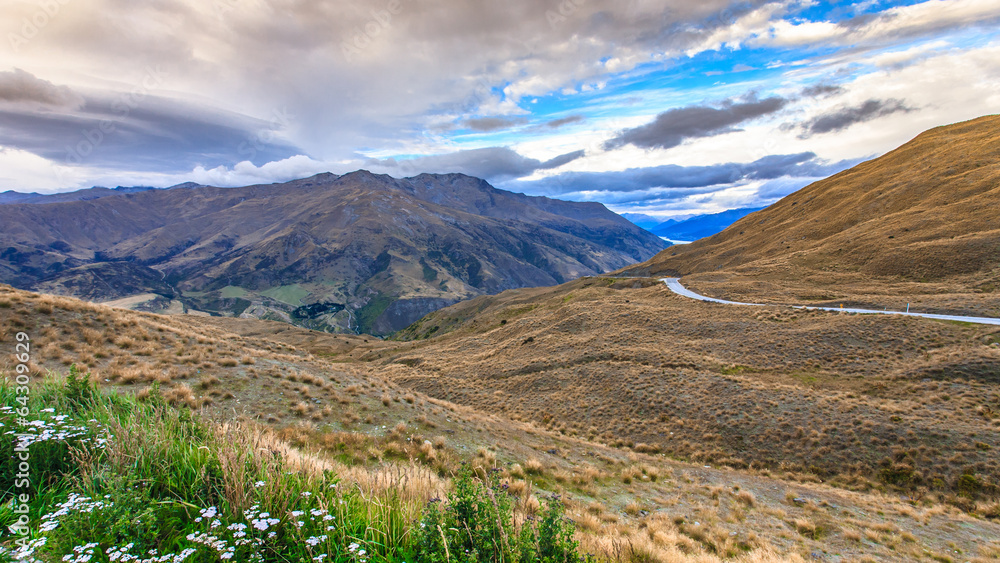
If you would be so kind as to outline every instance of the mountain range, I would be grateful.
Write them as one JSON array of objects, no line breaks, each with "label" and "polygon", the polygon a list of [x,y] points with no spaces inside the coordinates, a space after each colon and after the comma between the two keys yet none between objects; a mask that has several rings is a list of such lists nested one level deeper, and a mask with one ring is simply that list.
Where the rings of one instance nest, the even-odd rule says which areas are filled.
[{"label": "mountain range", "polygon": [[406,326],[431,311],[460,300],[513,288],[557,284],[582,276],[598,274],[649,258],[667,244],[596,203],[574,203],[498,190],[485,181],[465,175],[424,175],[402,179],[360,171],[342,176],[327,173],[288,183],[231,188],[184,185],[162,190],[97,188],[69,195],[30,197],[25,201],[0,206],[0,280],[13,286],[101,301],[126,300],[120,303],[152,311],[183,310],[280,320],[322,330],[387,334]]},{"label": "mountain range", "polygon": [[[10,190],[0,193],[0,204],[6,204],[29,203],[33,204],[88,200],[114,195],[152,190],[157,188],[142,186],[119,186],[115,188],[96,186],[95,187],[68,192],[49,194],[42,194],[35,192],[26,193]],[[195,187],[199,184],[189,183],[172,187]]]},{"label": "mountain range", "polygon": [[649,229],[652,233],[665,239],[676,241],[695,241],[715,234],[722,231],[736,221],[749,214],[758,211],[764,208],[743,208],[727,210],[719,213],[699,215],[680,221],[667,221]]}]

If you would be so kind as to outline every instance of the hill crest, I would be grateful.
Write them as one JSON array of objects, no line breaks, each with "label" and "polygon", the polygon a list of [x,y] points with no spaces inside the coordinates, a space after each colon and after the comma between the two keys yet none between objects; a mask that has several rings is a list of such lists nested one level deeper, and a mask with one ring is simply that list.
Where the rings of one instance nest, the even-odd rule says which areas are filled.
[{"label": "hill crest", "polygon": [[932,129],[885,155],[810,185],[765,209],[744,217],[722,232],[693,244],[670,248],[646,262],[622,271],[654,275],[689,275],[725,271],[742,274],[776,272],[803,277],[820,272],[852,272],[858,276],[874,276],[913,280],[946,280],[964,276],[972,285],[994,283],[1000,263],[1000,224],[996,210],[1000,201],[1000,116],[994,115]]}]

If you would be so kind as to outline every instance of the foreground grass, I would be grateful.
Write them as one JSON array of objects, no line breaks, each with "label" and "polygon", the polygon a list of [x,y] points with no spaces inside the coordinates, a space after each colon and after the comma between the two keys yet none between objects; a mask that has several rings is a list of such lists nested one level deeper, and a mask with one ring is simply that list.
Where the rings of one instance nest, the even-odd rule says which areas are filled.
[{"label": "foreground grass", "polygon": [[[553,501],[537,523],[523,518],[516,522],[504,489],[490,475],[464,472],[446,501],[427,504],[430,489],[400,475],[398,480],[377,488],[343,483],[324,461],[297,453],[262,428],[249,424],[211,425],[171,406],[155,391],[141,402],[129,396],[97,392],[86,377],[72,369],[66,381],[41,385],[27,396],[8,383],[0,384],[0,421],[5,429],[0,439],[7,454],[2,459],[0,524],[4,531],[1,560],[68,561],[338,561],[578,561],[572,526],[562,516],[560,503]],[[16,482],[19,460],[16,450],[28,450],[32,488],[29,493]]]}]

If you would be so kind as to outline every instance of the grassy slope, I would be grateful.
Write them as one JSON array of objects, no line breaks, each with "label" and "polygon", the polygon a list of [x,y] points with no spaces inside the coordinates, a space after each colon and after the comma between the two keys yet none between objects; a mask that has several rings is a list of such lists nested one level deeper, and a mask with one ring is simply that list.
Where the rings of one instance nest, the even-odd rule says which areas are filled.
[{"label": "grassy slope", "polygon": [[[591,279],[535,292],[526,305],[523,291],[446,309],[426,317],[417,329],[444,325],[451,333],[367,354],[382,375],[433,396],[543,425],[553,431],[714,463],[795,470],[853,487],[885,487],[888,482],[969,506],[957,493],[964,474],[975,475],[987,498],[998,494],[989,484],[1000,480],[998,448],[1000,360],[997,329],[931,321],[771,309],[743,309],[699,303],[675,296],[660,284],[636,289],[614,289],[609,279]],[[617,287],[645,284],[625,279]]]},{"label": "grassy slope", "polygon": [[[269,445],[291,464],[304,457],[332,470],[347,484],[405,488],[414,500],[437,495],[461,460],[499,466],[523,514],[536,510],[543,490],[563,493],[585,550],[623,560],[715,560],[721,556],[745,553],[754,560],[791,560],[820,551],[855,559],[864,555],[889,560],[908,560],[925,553],[943,555],[954,548],[984,561],[1000,552],[980,538],[1000,536],[1000,528],[926,495],[920,502],[876,493],[853,493],[820,484],[815,477],[763,470],[741,471],[675,462],[662,455],[613,447],[557,431],[464,407],[399,386],[390,379],[418,369],[399,363],[383,364],[373,357],[413,345],[318,334],[281,325],[229,319],[198,319],[140,314],[6,289],[0,291],[1,341],[9,343],[15,330],[33,334],[38,372],[45,366],[62,371],[70,361],[89,364],[99,382],[144,397],[151,382],[159,379],[165,399],[185,408],[197,408],[206,420],[233,421],[235,412],[253,416],[259,422],[240,422],[241,427],[258,429],[270,417]],[[574,284],[569,294],[555,290],[539,309],[507,311],[495,324],[505,327],[592,301],[591,289]],[[658,289],[601,289],[614,304]],[[484,337],[481,329],[466,328],[420,346]],[[616,284],[620,288],[643,284],[631,280]],[[218,441],[207,444],[210,450],[225,445]]]},{"label": "grassy slope", "polygon": [[[412,473],[409,488],[388,488],[371,478],[362,489],[339,487],[334,464],[290,450],[269,431],[249,423],[218,426],[202,423],[185,410],[173,409],[156,393],[139,402],[129,396],[95,394],[86,386],[64,386],[51,382],[34,388],[28,406],[30,420],[46,421],[49,428],[87,428],[85,434],[66,440],[39,440],[30,447],[35,488],[30,514],[49,524],[45,543],[32,555],[42,561],[56,561],[68,554],[75,562],[90,551],[98,562],[113,554],[149,557],[150,550],[177,556],[189,552],[186,561],[217,561],[227,550],[235,561],[306,561],[324,552],[328,561],[353,561],[358,559],[348,548],[353,542],[376,560],[400,560],[414,549],[402,526],[419,515],[426,494],[414,494],[422,487],[433,492],[440,483],[429,474]],[[4,385],[0,390],[4,406],[17,405],[13,386]],[[3,489],[12,490],[11,472],[4,472]],[[15,519],[9,508],[0,513],[5,525]],[[14,417],[4,412],[5,426],[14,426]],[[4,437],[5,450],[13,446],[9,437]],[[106,445],[95,442],[98,437],[108,437]]]},{"label": "grassy slope", "polygon": [[[342,483],[335,464],[290,450],[270,432],[252,423],[212,425],[194,418],[189,411],[171,408],[157,390],[140,399],[97,392],[85,375],[72,368],[65,384],[49,382],[26,396],[11,385],[0,385],[0,416],[7,428],[20,426],[30,440],[2,435],[3,449],[30,451],[30,473],[36,485],[29,501],[22,503],[37,520],[24,522],[24,529],[36,529],[34,539],[13,554],[15,559],[48,561],[133,560],[155,554],[154,561],[402,561],[451,561],[448,550],[479,552],[488,560],[564,562],[578,561],[571,523],[563,518],[561,502],[547,502],[537,523],[513,516],[521,504],[502,487],[498,476],[486,477],[484,462],[461,472],[444,510],[426,500],[443,488],[430,472],[411,467],[383,480],[369,472],[365,479]],[[27,492],[16,480],[18,458],[3,459],[2,490]],[[19,520],[18,513],[9,505],[0,510],[0,521],[8,527]]]}]

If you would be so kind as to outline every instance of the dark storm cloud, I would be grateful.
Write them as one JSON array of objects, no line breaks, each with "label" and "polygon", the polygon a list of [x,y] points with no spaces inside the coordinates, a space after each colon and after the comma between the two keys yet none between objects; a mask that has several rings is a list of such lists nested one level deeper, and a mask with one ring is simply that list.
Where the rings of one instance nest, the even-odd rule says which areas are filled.
[{"label": "dark storm cloud", "polygon": [[467,128],[477,131],[484,132],[491,132],[506,129],[527,123],[527,119],[521,118],[486,117],[484,118],[475,118],[464,120],[463,125]]},{"label": "dark storm cloud", "polygon": [[74,109],[79,108],[83,103],[83,98],[66,86],[57,86],[50,82],[38,78],[31,74],[20,69],[7,72],[0,72],[0,102],[21,104],[25,103]]},{"label": "dark storm cloud", "polygon": [[507,147],[490,147],[479,149],[474,149],[398,161],[394,159],[372,159],[365,162],[363,166],[389,174],[410,176],[422,173],[462,173],[492,181],[499,181],[526,176],[538,170],[557,168],[584,156],[585,151],[581,150],[561,155],[547,161],[528,158]]},{"label": "dark storm cloud", "polygon": [[803,125],[804,132],[802,136],[807,137],[813,135],[843,130],[855,124],[868,121],[898,112],[910,112],[914,109],[907,106],[903,100],[895,99],[880,100],[876,99],[870,99],[857,106],[846,106],[829,113],[819,115]]},{"label": "dark storm cloud", "polygon": [[0,145],[16,147],[61,164],[136,170],[137,166],[147,171],[168,172],[192,169],[196,166],[232,165],[247,160],[259,165],[303,152],[282,141],[278,135],[291,117],[278,111],[270,121],[219,111],[214,111],[151,95],[142,88],[123,94],[100,94],[81,96],[64,87],[56,86],[25,72],[0,73],[0,100],[14,102],[35,101],[34,106],[22,103],[0,104]]},{"label": "dark storm cloud", "polygon": [[737,125],[779,111],[789,103],[787,99],[775,96],[763,99],[752,97],[739,100],[727,100],[718,107],[708,106],[690,106],[668,110],[658,115],[653,122],[636,128],[624,130],[616,137],[604,143],[606,149],[618,148],[629,144],[642,148],[657,148],[668,149],[679,145],[687,139],[709,137],[735,131]]},{"label": "dark storm cloud", "polygon": [[811,151],[797,154],[768,156],[749,163],[727,163],[709,166],[689,166],[667,165],[610,172],[569,172],[534,181],[519,181],[504,183],[503,188],[538,195],[557,195],[585,192],[637,192],[658,188],[673,188],[677,197],[685,197],[692,194],[717,191],[719,187],[747,180],[768,180],[785,177],[824,177],[843,170],[853,165],[857,161],[844,161],[833,163],[820,159]]}]

